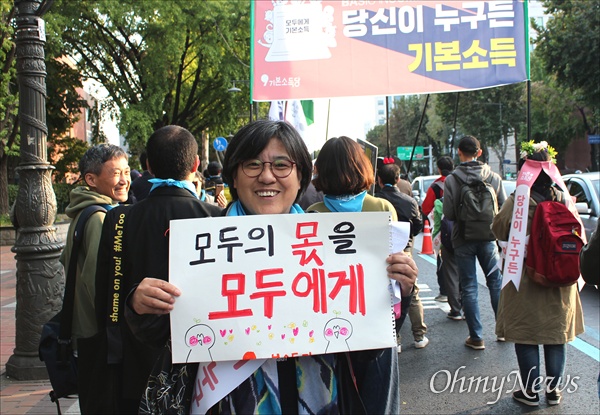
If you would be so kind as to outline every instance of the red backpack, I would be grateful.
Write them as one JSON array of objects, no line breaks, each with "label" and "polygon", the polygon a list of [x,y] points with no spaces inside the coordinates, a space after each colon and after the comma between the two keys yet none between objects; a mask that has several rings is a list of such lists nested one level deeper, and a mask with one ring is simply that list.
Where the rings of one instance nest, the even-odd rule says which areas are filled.
[{"label": "red backpack", "polygon": [[539,284],[550,287],[565,286],[571,285],[577,281],[580,275],[579,264],[579,254],[584,244],[581,238],[582,226],[563,203],[551,201],[543,201],[537,205],[533,218],[527,251],[526,266],[526,274]]}]

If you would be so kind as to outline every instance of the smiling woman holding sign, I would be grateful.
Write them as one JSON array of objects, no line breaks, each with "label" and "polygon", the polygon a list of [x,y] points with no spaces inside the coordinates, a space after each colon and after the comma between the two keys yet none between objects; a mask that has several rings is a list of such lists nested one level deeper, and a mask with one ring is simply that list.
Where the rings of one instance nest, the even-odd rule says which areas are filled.
[{"label": "smiling woman holding sign", "polygon": [[[326,354],[283,359],[248,360],[243,363],[229,362],[196,363],[190,371],[198,372],[199,379],[188,379],[183,414],[192,406],[192,412],[231,413],[275,414],[280,413],[398,413],[400,408],[397,353],[386,349]],[[233,200],[225,213],[229,216],[239,216],[269,214],[300,214],[305,213],[296,203],[308,185],[311,178],[312,163],[305,145],[297,131],[286,122],[259,120],[245,126],[231,140],[224,160],[223,177],[230,189]],[[172,310],[175,297],[181,294],[176,287],[164,281],[147,281],[153,285],[153,290],[144,289],[143,281],[130,303],[138,314],[165,314]],[[415,262],[402,252],[387,257],[388,277],[398,281],[404,295],[411,293],[418,271]],[[203,391],[190,392],[188,387],[201,385],[200,374],[219,371],[219,383],[213,392],[227,383],[230,387],[223,390],[208,407],[195,408],[192,404],[205,398]],[[167,410],[161,407],[162,391],[145,398],[147,406],[154,413],[163,413]],[[177,394],[178,390],[164,390],[169,394]]]}]

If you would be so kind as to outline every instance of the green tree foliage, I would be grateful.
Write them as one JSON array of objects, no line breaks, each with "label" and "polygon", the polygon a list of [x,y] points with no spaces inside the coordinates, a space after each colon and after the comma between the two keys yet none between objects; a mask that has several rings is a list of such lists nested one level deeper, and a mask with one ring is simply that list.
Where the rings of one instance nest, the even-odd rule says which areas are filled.
[{"label": "green tree foliage", "polygon": [[49,145],[49,158],[51,158],[55,167],[54,178],[56,182],[66,182],[67,177],[67,173],[75,174],[76,178],[79,170],[78,166],[79,161],[89,147],[88,143],[78,138],[69,136],[68,135],[63,137],[55,137],[53,141]]},{"label": "green tree foliage", "polygon": [[[389,131],[390,151],[392,156],[396,154],[396,148],[399,146],[412,146],[416,136],[425,100],[425,96],[412,95],[410,96],[402,96],[393,100],[393,106],[390,112],[389,118],[390,126]],[[380,154],[388,156],[387,141],[387,129],[386,125],[377,126],[368,133],[367,139],[372,143],[378,146]],[[421,130],[419,145],[428,140]]]},{"label": "green tree foliage", "polygon": [[[542,3],[546,9],[546,13],[552,15],[545,28],[534,25],[538,35],[536,42],[536,51],[543,60],[546,70],[550,73],[555,75],[558,83],[569,88],[581,96],[581,101],[588,107],[593,109],[597,118],[600,107],[600,67],[597,60],[600,55],[600,2],[596,1],[566,0],[546,0]],[[597,128],[598,119],[591,125]]]},{"label": "green tree foliage", "polygon": [[9,2],[1,1],[0,6],[0,214],[7,214],[9,210],[8,199],[8,174],[7,169],[9,156],[18,154],[17,126],[17,109],[18,101],[16,83],[15,54],[15,45],[12,39],[14,29],[12,21],[17,9]]},{"label": "green tree foliage", "polygon": [[[490,151],[494,151],[500,160],[505,159],[508,145],[508,138],[514,134],[517,141],[519,140],[518,132],[523,130],[523,126],[526,121],[526,107],[523,99],[525,92],[525,84],[521,83],[480,90],[461,92],[459,98],[458,110],[456,116],[459,133],[457,139],[464,135],[472,135],[480,139],[484,152],[484,160],[488,159]],[[456,94],[440,94],[438,99],[436,107],[439,114],[447,125],[453,125]]]},{"label": "green tree foliage", "polygon": [[434,156],[438,157],[444,155],[448,155],[452,154],[451,147],[451,142],[453,123],[446,122],[438,112],[438,103],[440,95],[438,94],[430,95],[430,99],[427,114],[427,124],[423,127],[427,130],[427,134],[431,139],[431,143],[433,146],[433,150]]},{"label": "green tree foliage", "polygon": [[[546,141],[558,151],[558,164],[563,165],[565,151],[570,142],[577,137],[581,137],[585,132],[584,116],[585,110],[578,101],[578,95],[574,94],[569,88],[560,85],[556,80],[556,76],[547,73],[544,66],[544,62],[540,59],[538,49],[532,54],[531,65],[531,125],[530,138],[536,141]],[[523,142],[526,138],[526,127],[524,124],[520,136]]]},{"label": "green tree foliage", "polygon": [[[432,146],[433,157],[437,157],[451,153],[449,139],[452,134],[452,118],[452,113],[440,114],[438,108],[441,95],[430,94],[428,102],[426,95],[403,96],[393,100],[393,107],[390,113],[390,152],[394,157],[397,153],[397,147],[413,147],[417,138],[417,146]],[[378,125],[367,133],[367,140],[378,146],[380,155],[388,155],[387,144],[387,125]],[[416,170],[418,174],[429,174],[429,163],[425,161],[412,160],[411,171]],[[427,106],[418,137],[417,134],[426,100]],[[409,163],[405,161],[402,168],[405,173]],[[441,109],[445,111],[446,107],[442,104]],[[447,115],[447,119],[442,116]]]},{"label": "green tree foliage", "polygon": [[[46,119],[48,130],[47,142],[50,150],[49,154],[51,163],[56,163],[56,174],[59,179],[68,171],[75,172],[77,167],[67,160],[78,160],[81,155],[81,149],[86,144],[63,138],[78,118],[82,108],[87,108],[87,102],[80,97],[77,89],[82,88],[81,77],[77,70],[63,58],[64,52],[52,26],[46,26],[48,35],[45,48],[47,79],[46,80],[47,93],[46,110]],[[0,213],[7,213],[9,209],[8,184],[8,163],[9,157],[15,158],[19,156],[19,141],[17,115],[18,109],[18,88],[15,63],[14,21],[17,11],[12,2],[1,1],[0,6],[0,60],[2,64],[0,74]]]},{"label": "green tree foliage", "polygon": [[46,84],[47,94],[49,98],[46,103],[47,114],[46,119],[48,130],[48,156],[50,163],[55,166],[54,177],[56,181],[61,182],[65,180],[67,173],[78,173],[78,161],[89,147],[87,142],[69,135],[70,129],[83,115],[81,111],[90,111],[89,103],[81,96],[83,89],[81,76],[75,67],[63,53],[58,37],[48,37],[45,50],[47,58],[46,67],[47,73]]},{"label": "green tree foliage", "polygon": [[234,80],[249,81],[249,2],[172,0],[168,1],[156,0],[59,0],[54,6],[52,16],[65,46],[78,61],[79,68],[85,76],[98,81],[106,88],[113,103],[117,106],[121,116],[119,128],[134,154],[138,154],[153,130],[167,124],[176,124],[186,127],[197,137],[208,128],[212,135],[226,134],[234,129],[240,113],[248,113],[249,95],[227,93]]}]

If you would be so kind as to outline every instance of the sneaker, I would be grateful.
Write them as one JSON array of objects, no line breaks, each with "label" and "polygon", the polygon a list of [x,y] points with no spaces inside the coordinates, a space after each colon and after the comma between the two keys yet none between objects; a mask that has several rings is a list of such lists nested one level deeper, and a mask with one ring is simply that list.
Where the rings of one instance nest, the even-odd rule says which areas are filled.
[{"label": "sneaker", "polygon": [[503,337],[497,336],[496,341],[499,342],[504,342],[507,340]]},{"label": "sneaker", "polygon": [[447,318],[458,321],[463,320],[464,320],[464,318],[460,312],[452,312],[452,311],[447,314]]},{"label": "sneaker", "polygon": [[448,302],[448,297],[440,294],[441,295],[439,295],[435,297],[435,301],[442,302]]},{"label": "sneaker", "polygon": [[473,340],[469,337],[468,337],[465,342],[465,346],[469,347],[475,350],[484,350],[485,348],[484,341],[482,340]]},{"label": "sneaker", "polygon": [[546,398],[548,405],[559,405],[562,398],[561,392],[556,389],[553,390],[549,392],[546,392]]},{"label": "sneaker", "polygon": [[421,340],[417,341],[415,339],[415,347],[416,349],[420,349],[424,348],[428,345],[429,341],[429,339],[428,338],[424,336]]},{"label": "sneaker", "polygon": [[529,406],[539,406],[539,398],[538,394],[531,391],[527,391],[525,394],[522,390],[520,390],[513,393],[513,399],[519,402]]}]

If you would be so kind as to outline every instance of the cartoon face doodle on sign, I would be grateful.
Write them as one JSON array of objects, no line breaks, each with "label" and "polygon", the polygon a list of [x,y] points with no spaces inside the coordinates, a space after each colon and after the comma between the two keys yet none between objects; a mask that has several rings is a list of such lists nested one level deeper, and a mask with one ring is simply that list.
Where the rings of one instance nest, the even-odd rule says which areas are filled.
[{"label": "cartoon face doodle on sign", "polygon": [[333,352],[351,351],[346,341],[351,337],[353,330],[351,322],[342,318],[337,317],[328,321],[326,324],[323,332],[324,336],[328,343],[325,352],[326,354],[331,346]]},{"label": "cartoon face doodle on sign", "polygon": [[185,343],[190,349],[185,363],[189,362],[193,352],[193,361],[202,362],[212,361],[210,349],[215,343],[215,335],[213,330],[208,326],[204,324],[199,324],[191,327],[185,334]]}]

